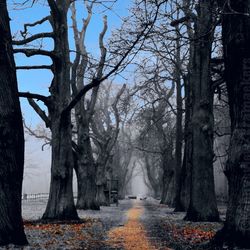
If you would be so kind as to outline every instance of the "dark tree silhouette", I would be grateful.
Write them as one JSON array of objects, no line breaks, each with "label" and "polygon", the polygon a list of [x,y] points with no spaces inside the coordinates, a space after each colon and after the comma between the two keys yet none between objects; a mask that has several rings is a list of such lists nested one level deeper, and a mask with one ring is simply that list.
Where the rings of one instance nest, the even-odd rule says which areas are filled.
[{"label": "dark tree silhouette", "polygon": [[249,153],[250,141],[250,121],[249,117],[250,111],[249,109],[250,97],[250,17],[249,8],[250,4],[250,0],[241,0],[229,1],[221,0],[217,2],[220,4],[222,13],[222,31],[224,51],[225,71],[225,75],[228,93],[231,122],[231,137],[228,160],[226,166],[226,173],[229,185],[229,199],[225,225],[223,229],[217,235],[220,242],[228,242],[232,245],[237,245],[241,247],[250,248],[250,157]]},{"label": "dark tree silhouette", "polygon": [[69,82],[70,78],[69,63],[70,59],[69,59],[68,30],[67,17],[70,1],[66,0],[61,0],[56,3],[53,1],[48,1],[51,9],[51,22],[55,36],[54,37],[55,46],[54,48],[53,67],[54,77],[50,89],[51,96],[49,101],[51,102],[48,106],[51,122],[50,120],[52,136],[52,162],[50,192],[48,203],[42,219],[77,219],[78,217],[74,203],[72,186],[73,164],[73,157],[71,145],[72,136],[71,133],[71,123],[70,112],[63,113],[63,110],[69,105],[70,87]]},{"label": "dark tree silhouette", "polygon": [[0,185],[0,245],[5,245],[11,243],[19,245],[23,245],[27,244],[27,240],[24,231],[21,213],[21,201],[24,159],[24,137],[21,112],[18,96],[17,82],[15,66],[9,22],[10,18],[9,18],[6,4],[6,0],[1,0],[0,3],[0,83]]},{"label": "dark tree silhouette", "polygon": [[190,75],[191,96],[192,108],[191,123],[192,129],[191,178],[190,201],[186,217],[187,220],[198,221],[219,221],[219,214],[217,208],[214,186],[213,165],[213,88],[212,89],[210,70],[211,53],[213,39],[214,23],[215,23],[213,14],[214,6],[214,1],[203,0],[199,2],[196,7],[197,11],[197,19],[194,24],[194,53],[190,60],[192,60],[192,65]]}]

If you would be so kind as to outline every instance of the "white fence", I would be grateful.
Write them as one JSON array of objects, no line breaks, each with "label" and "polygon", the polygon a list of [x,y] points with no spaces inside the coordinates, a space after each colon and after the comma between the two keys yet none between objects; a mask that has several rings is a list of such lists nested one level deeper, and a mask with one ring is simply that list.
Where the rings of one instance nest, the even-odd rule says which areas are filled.
[{"label": "white fence", "polygon": [[[22,201],[33,201],[44,200],[48,200],[49,196],[49,193],[44,193],[28,194],[24,193],[23,195],[22,193]],[[77,193],[75,193],[73,194],[75,199],[77,198]]]}]

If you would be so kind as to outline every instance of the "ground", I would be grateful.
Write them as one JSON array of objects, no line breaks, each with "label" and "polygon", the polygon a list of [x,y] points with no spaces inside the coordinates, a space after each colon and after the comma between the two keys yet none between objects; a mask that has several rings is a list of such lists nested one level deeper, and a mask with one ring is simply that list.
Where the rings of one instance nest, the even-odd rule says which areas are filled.
[{"label": "ground", "polygon": [[[38,223],[37,220],[41,217],[46,205],[46,201],[25,201],[23,204],[23,216],[26,234],[30,245],[22,248],[26,250],[31,249],[37,250],[42,249],[99,249],[152,250],[158,249],[165,250],[174,249],[178,250],[199,249],[216,249],[209,247],[208,242],[212,238],[216,231],[222,227],[222,223],[194,223],[183,221],[184,213],[174,213],[172,209],[165,205],[160,205],[159,201],[149,198],[146,200],[127,200],[119,201],[119,206],[112,205],[109,207],[101,207],[101,211],[77,211],[82,221],[81,223],[75,222],[68,223],[44,224]],[[220,209],[222,220],[225,215],[225,208]],[[9,246],[8,249],[18,249],[13,246]]]}]

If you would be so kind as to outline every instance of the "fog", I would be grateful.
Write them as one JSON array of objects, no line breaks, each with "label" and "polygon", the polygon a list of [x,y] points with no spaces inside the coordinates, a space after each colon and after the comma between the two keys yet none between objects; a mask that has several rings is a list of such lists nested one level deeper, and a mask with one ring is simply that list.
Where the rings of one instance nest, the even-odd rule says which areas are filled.
[{"label": "fog", "polygon": [[142,169],[141,168],[141,164],[138,163],[135,168],[131,182],[131,190],[133,195],[142,196],[144,196],[148,194],[148,189],[144,182],[143,173]]},{"label": "fog", "polygon": [[[48,193],[49,191],[50,174],[51,158],[51,150],[50,146],[45,146],[43,151],[42,148],[43,143],[40,139],[27,135],[26,134],[25,141],[25,162],[24,173],[23,188],[23,192],[28,194],[33,193]],[[137,195],[145,195],[149,192],[143,180],[143,174],[139,166],[134,170],[134,176],[131,181],[131,190],[132,194]],[[74,175],[73,188],[76,193],[76,177]]]},{"label": "fog", "polygon": [[50,172],[51,156],[50,147],[46,146],[42,152],[42,147],[43,143],[42,141],[31,136],[25,136],[25,159],[24,172],[23,189],[23,193],[48,193],[49,191]]}]

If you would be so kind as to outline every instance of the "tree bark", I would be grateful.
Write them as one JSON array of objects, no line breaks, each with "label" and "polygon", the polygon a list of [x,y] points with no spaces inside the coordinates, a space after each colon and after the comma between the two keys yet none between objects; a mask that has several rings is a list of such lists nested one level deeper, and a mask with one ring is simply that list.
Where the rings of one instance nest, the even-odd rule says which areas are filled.
[{"label": "tree bark", "polygon": [[170,189],[171,185],[172,185],[174,173],[173,171],[169,171],[169,169],[167,169],[167,170],[163,172],[163,185],[162,190],[161,199],[160,203],[163,204],[170,205],[172,204],[169,204],[170,199],[169,198],[169,191],[173,191],[173,189]]},{"label": "tree bark", "polygon": [[109,157],[109,153],[105,151],[107,150],[105,148],[101,147],[99,155],[97,161],[97,172],[96,176],[97,192],[97,199],[100,204],[100,205],[107,206],[108,204],[107,200],[105,196],[104,191],[105,185],[107,181],[106,175],[107,171],[106,164],[108,163]]},{"label": "tree bark", "polygon": [[[190,40],[189,51],[189,61],[187,69],[188,70],[187,74],[183,78],[185,94],[185,116],[184,139],[184,153],[181,172],[181,179],[180,196],[179,211],[187,211],[189,206],[190,201],[191,185],[191,177],[192,155],[192,127],[191,123],[192,113],[192,86],[190,80],[190,74],[193,67],[193,61],[195,48],[194,47],[194,31],[192,28],[192,22],[190,18],[186,22],[187,33]],[[192,16],[191,4],[191,0],[183,0],[183,10],[186,16]]]},{"label": "tree bark", "polygon": [[174,206],[174,201],[175,195],[174,197],[175,191],[175,182],[174,178],[172,178],[169,183],[168,191],[166,196],[166,200],[164,204],[167,204],[168,206],[173,208]]},{"label": "tree bark", "polygon": [[213,165],[213,90],[211,84],[210,68],[211,50],[213,39],[213,14],[214,6],[213,1],[204,0],[199,2],[197,9],[198,16],[195,25],[195,30],[194,53],[190,79],[192,86],[192,159],[191,174],[191,190],[189,207],[185,219],[193,221],[219,221],[219,214],[217,208],[214,186]]},{"label": "tree bark", "polygon": [[176,165],[174,171],[174,203],[175,211],[182,211],[182,206],[180,197],[181,191],[181,179],[182,157],[182,143],[183,139],[182,118],[182,96],[181,89],[182,91],[181,82],[181,77],[180,72],[181,68],[180,51],[180,36],[178,32],[176,32],[177,33],[176,48],[177,46],[176,57],[176,67],[175,71],[176,71],[175,75],[176,91],[177,115],[176,113],[176,132],[175,153],[175,157]]},{"label": "tree bark", "polygon": [[70,61],[69,56],[68,33],[67,15],[69,7],[69,1],[63,0],[58,0],[52,18],[52,25],[55,35],[54,39],[55,45],[54,52],[56,56],[53,62],[53,68],[54,78],[50,90],[51,95],[50,100],[49,111],[51,119],[51,124],[52,140],[51,144],[52,148],[52,155],[51,178],[49,199],[47,205],[46,210],[42,218],[45,220],[64,220],[79,219],[77,213],[74,202],[72,185],[73,169],[74,165],[72,149],[71,115],[69,111],[62,115],[62,111],[67,107],[70,101]]},{"label": "tree bark", "polygon": [[[77,122],[78,126],[78,146],[80,154],[78,156],[78,164],[76,173],[77,175],[78,194],[77,203],[77,209],[87,209],[98,210],[100,209],[98,201],[96,197],[97,193],[97,188],[95,179],[96,177],[96,165],[94,161],[92,149],[89,132],[89,120],[87,116],[87,112],[83,108],[85,107],[81,106],[81,110],[78,114]],[[82,103],[77,104],[82,105]]]},{"label": "tree bark", "polygon": [[145,153],[144,160],[145,158],[145,162],[146,172],[147,178],[149,182],[148,188],[153,189],[154,198],[160,197],[161,195],[161,189],[162,183],[164,178],[158,178],[156,176],[155,170],[156,166],[152,163],[154,162],[154,157],[150,162],[150,155],[149,155]]},{"label": "tree bark", "polygon": [[[184,137],[185,144],[184,149],[184,153],[181,171],[181,175],[180,200],[178,211],[187,211],[187,210],[189,206],[190,198],[191,176],[192,154],[192,137],[191,116],[192,112],[191,97],[191,87],[189,79],[189,75],[184,79],[185,97],[185,125],[184,132],[185,130]],[[190,53],[192,57],[192,53],[190,52]]]},{"label": "tree bark", "polygon": [[228,208],[224,228],[216,235],[221,243],[226,242],[233,246],[235,245],[241,247],[250,248],[250,167],[249,146],[250,148],[250,112],[249,108],[250,84],[250,21],[249,14],[250,0],[238,0],[236,1],[231,1],[231,7],[223,2],[225,1],[218,1],[222,8],[222,13],[227,12],[231,14],[222,14],[222,32],[224,50],[225,70],[225,76],[229,98],[229,102],[231,121],[231,132],[232,134],[230,144],[228,161],[226,165],[226,174],[228,178],[229,190],[229,195]]},{"label": "tree bark", "polygon": [[0,0],[0,84],[0,184],[0,239],[0,245],[14,244],[19,245],[24,245],[28,243],[24,232],[23,223],[21,215],[21,201],[24,161],[24,135],[22,123],[22,119],[20,105],[18,95],[17,82],[11,35],[9,23],[10,18],[9,18],[6,4],[6,0]]},{"label": "tree bark", "polygon": [[[187,211],[189,206],[190,199],[190,195],[191,177],[191,165],[192,164],[188,163],[186,154],[188,153],[188,147],[185,146],[184,153],[183,162],[181,172],[181,181],[180,202],[181,208],[180,206],[178,210],[176,208],[176,211]],[[188,145],[188,142],[184,142],[187,143],[184,145]]]},{"label": "tree bark", "polygon": [[173,159],[172,158],[172,147],[170,147],[170,148],[163,152],[162,156],[163,172],[163,184],[162,191],[161,202],[159,203],[168,205],[173,208],[174,196],[174,169],[175,163]]}]

